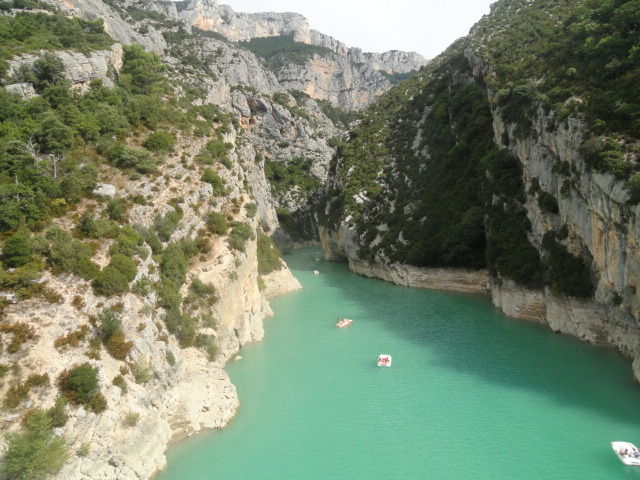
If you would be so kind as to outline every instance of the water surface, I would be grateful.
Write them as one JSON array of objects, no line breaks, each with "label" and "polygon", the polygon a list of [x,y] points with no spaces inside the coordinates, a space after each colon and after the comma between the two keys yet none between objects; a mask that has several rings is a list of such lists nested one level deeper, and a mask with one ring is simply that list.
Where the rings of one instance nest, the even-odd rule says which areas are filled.
[{"label": "water surface", "polygon": [[[640,443],[640,389],[632,380],[629,362],[611,350],[593,347],[534,324],[507,319],[485,297],[405,288],[353,275],[343,265],[316,260],[321,251],[313,248],[297,250],[286,259],[304,289],[271,301],[276,315],[266,321],[266,340],[242,349],[243,360],[227,367],[240,396],[241,409],[225,430],[201,434],[173,446],[168,453],[168,467],[158,480],[252,480],[487,479],[599,480],[629,478],[640,479],[640,470],[620,464],[608,445],[613,439]],[[374,366],[378,353],[392,353],[394,361],[391,369]],[[343,330],[334,327],[337,316],[353,318],[353,326]]]}]

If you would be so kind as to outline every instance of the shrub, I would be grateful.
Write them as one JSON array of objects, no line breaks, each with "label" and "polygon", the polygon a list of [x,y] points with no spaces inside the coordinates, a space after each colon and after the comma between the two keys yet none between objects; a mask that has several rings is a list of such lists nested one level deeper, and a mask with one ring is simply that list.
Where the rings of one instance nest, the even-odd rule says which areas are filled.
[{"label": "shrub", "polygon": [[141,173],[149,173],[155,169],[153,168],[149,169],[151,164],[150,162],[149,153],[145,150],[137,149],[125,146],[124,144],[118,143],[111,149],[107,155],[108,160],[117,167],[125,169],[132,168],[137,170]]},{"label": "shrub", "polygon": [[58,396],[56,399],[53,407],[47,411],[47,415],[51,421],[52,427],[60,427],[64,426],[67,422],[68,418],[68,414],[66,413],[67,399],[63,396]]},{"label": "shrub", "polygon": [[171,366],[175,366],[176,362],[175,356],[171,350],[167,350],[166,354],[166,358],[165,356],[167,363]]},{"label": "shrub", "polygon": [[213,196],[220,196],[226,194],[225,183],[223,179],[214,171],[206,168],[201,178],[202,181],[208,183],[213,187]]},{"label": "shrub", "polygon": [[123,331],[118,329],[105,343],[105,347],[109,354],[114,358],[118,360],[124,360],[127,356],[130,351],[133,347],[133,343],[131,341],[127,341]]},{"label": "shrub", "polygon": [[35,340],[37,336],[34,329],[29,324],[19,322],[11,324],[5,323],[0,323],[0,333],[12,334],[12,339],[7,348],[7,353],[12,354],[18,352],[23,344],[30,340]]},{"label": "shrub", "polygon": [[229,244],[232,248],[239,251],[244,252],[246,248],[246,241],[250,239],[252,240],[255,238],[254,233],[252,229],[248,224],[241,222],[232,222],[232,230],[228,238]]},{"label": "shrub", "polygon": [[30,235],[26,232],[22,231],[14,234],[7,239],[2,249],[2,259],[5,264],[6,265],[13,268],[22,266],[28,263],[33,253],[33,249],[31,244]]},{"label": "shrub", "polygon": [[5,458],[5,470],[8,480],[41,480],[60,471],[69,455],[64,439],[54,435],[51,420],[45,412],[40,410],[30,412],[25,422],[25,432],[21,434],[9,433],[7,437],[8,448]]},{"label": "shrub", "polygon": [[104,412],[107,408],[107,401],[102,393],[98,393],[92,397],[86,405],[87,409],[97,414]]},{"label": "shrub", "polygon": [[16,408],[28,397],[29,389],[27,385],[23,384],[18,384],[10,387],[7,392],[5,397],[3,403],[6,408],[12,409]]},{"label": "shrub", "polygon": [[257,212],[257,205],[254,203],[249,203],[245,205],[245,208],[246,214],[248,218],[254,218]]},{"label": "shrub", "polygon": [[74,239],[67,233],[56,227],[51,230],[47,233],[47,238],[51,241],[51,245],[48,256],[48,261],[54,269],[71,272],[85,279],[89,280],[96,277],[99,271],[99,267],[91,261],[92,251],[88,245],[78,240]]},{"label": "shrub", "polygon": [[640,173],[637,173],[628,180],[627,186],[629,193],[630,197],[629,202],[633,204],[640,203]]},{"label": "shrub", "polygon": [[206,221],[206,225],[210,232],[219,235],[225,235],[228,230],[228,224],[226,219],[223,214],[216,212],[212,211],[207,214]]},{"label": "shrub", "polygon": [[84,325],[78,329],[67,334],[59,337],[55,340],[54,345],[55,348],[60,349],[69,346],[75,348],[79,346],[81,342],[85,340],[88,333],[88,325]]},{"label": "shrub", "polygon": [[180,246],[176,244],[170,244],[165,250],[160,261],[160,268],[162,275],[165,279],[171,280],[175,285],[179,286],[183,284],[186,278],[187,266],[187,261],[184,252]]},{"label": "shrub", "polygon": [[132,281],[135,277],[137,273],[137,266],[135,262],[130,258],[122,254],[116,254],[111,257],[109,265],[110,266],[118,270],[126,279],[127,283]]},{"label": "shrub", "polygon": [[109,219],[121,223],[125,223],[128,221],[127,208],[127,202],[123,199],[112,199],[107,202],[106,211]]},{"label": "shrub", "polygon": [[274,271],[282,268],[281,253],[273,244],[270,238],[263,234],[258,234],[257,247],[258,271],[260,275],[265,275]]},{"label": "shrub", "polygon": [[175,142],[173,135],[167,132],[163,131],[157,131],[150,134],[144,142],[143,146],[147,149],[154,152],[169,152],[173,151]]},{"label": "shrub", "polygon": [[140,359],[134,363],[131,367],[131,371],[135,379],[136,383],[141,384],[147,383],[149,381],[153,378],[154,373],[149,363],[144,361]]},{"label": "shrub", "polygon": [[100,272],[92,283],[94,291],[97,295],[112,296],[127,291],[129,282],[125,276],[118,269],[111,265],[109,265]]},{"label": "shrub", "polygon": [[33,374],[28,377],[26,381],[26,386],[29,388],[36,388],[44,386],[48,386],[50,382],[48,374]]},{"label": "shrub", "polygon": [[177,227],[183,215],[181,210],[177,209],[168,212],[163,216],[158,215],[154,220],[154,226],[157,232],[159,238],[163,241],[169,241],[171,236]]},{"label": "shrub", "polygon": [[139,420],[140,416],[140,414],[135,412],[128,412],[124,417],[122,422],[124,426],[128,427],[132,427],[136,426]]},{"label": "shrub", "polygon": [[98,394],[98,372],[97,368],[92,367],[89,363],[85,363],[75,367],[68,371],[64,371],[59,378],[59,386],[62,392],[71,403],[78,404],[86,404]]},{"label": "shrub", "polygon": [[113,380],[112,382],[114,386],[116,386],[121,389],[123,394],[127,393],[128,389],[125,378],[121,375],[117,375]]},{"label": "shrub", "polygon": [[98,326],[101,340],[104,342],[108,341],[115,333],[121,329],[121,323],[120,316],[118,312],[111,309],[104,309],[100,314],[98,318],[99,325]]}]

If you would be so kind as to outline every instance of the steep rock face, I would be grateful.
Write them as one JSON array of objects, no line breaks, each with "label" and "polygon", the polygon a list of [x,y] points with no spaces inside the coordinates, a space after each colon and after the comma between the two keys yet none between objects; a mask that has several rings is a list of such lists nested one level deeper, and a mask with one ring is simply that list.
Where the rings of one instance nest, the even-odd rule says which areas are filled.
[{"label": "steep rock face", "polygon": [[105,31],[116,41],[123,44],[137,43],[141,45],[147,50],[157,53],[162,53],[166,47],[166,43],[161,33],[151,26],[145,34],[138,33],[134,28],[121,18],[117,11],[101,0],[46,0],[50,3],[56,6],[65,14],[75,16],[80,16],[91,20],[102,19],[105,23]]},{"label": "steep rock face", "polygon": [[308,20],[299,14],[291,13],[257,13],[253,14],[237,13],[227,6],[218,4],[213,0],[193,0],[178,11],[173,6],[167,7],[166,14],[175,16],[190,26],[219,33],[232,42],[248,41],[255,38],[290,36],[297,42],[319,46],[331,50],[332,54],[316,55],[302,64],[287,62],[275,71],[280,84],[287,90],[302,90],[313,98],[330,101],[334,106],[350,110],[363,108],[382,93],[390,88],[392,84],[381,72],[389,74],[405,73],[417,70],[427,63],[418,53],[394,51],[382,53],[365,53],[356,48],[349,48],[331,37],[310,29]]},{"label": "steep rock face", "polygon": [[[92,80],[101,80],[106,87],[114,87],[112,72],[118,72],[122,66],[123,50],[121,44],[114,44],[110,50],[96,51],[86,54],[78,52],[59,51],[54,54],[63,62],[65,76],[73,87],[84,93]],[[20,68],[24,66],[31,67],[40,55],[23,55],[10,60],[7,74],[10,77],[16,74]],[[6,86],[10,91],[14,91],[25,97],[29,97],[30,93],[28,89],[24,92],[16,86],[20,83]]]},{"label": "steep rock face", "polygon": [[[640,267],[640,251],[637,243],[640,208],[632,199],[624,172],[637,170],[637,137],[630,134],[611,144],[627,147],[611,174],[600,164],[589,163],[585,148],[597,122],[574,107],[586,101],[575,96],[555,105],[535,90],[545,79],[526,79],[518,87],[503,78],[515,69],[500,57],[509,42],[501,38],[521,38],[515,26],[530,23],[534,29],[548,28],[558,43],[558,26],[571,21],[566,10],[549,2],[501,1],[472,31],[470,37],[455,45],[416,78],[391,91],[366,111],[372,116],[353,129],[331,168],[325,206],[318,214],[325,257],[347,259],[353,270],[400,283],[416,283],[408,269],[415,260],[428,265],[444,261],[453,265],[468,248],[486,252],[492,276],[490,288],[494,303],[508,315],[546,323],[555,331],[572,335],[592,343],[613,345],[633,360],[634,375],[640,379],[640,307],[637,291]],[[461,180],[475,176],[480,195],[449,231],[443,243],[439,238],[450,224],[428,208],[433,201],[443,201]],[[442,209],[465,210],[462,196],[442,203]],[[470,151],[450,165],[451,176],[441,169],[456,151]],[[460,111],[487,111],[467,125]],[[487,244],[472,242],[471,233],[484,230]],[[471,138],[488,137],[490,141],[470,149]],[[416,228],[428,238],[415,250]],[[439,178],[431,194],[422,187],[434,177]],[[482,153],[474,164],[464,160],[480,149]],[[471,101],[479,90],[484,98],[479,104]],[[448,149],[441,149],[449,134],[453,142]],[[369,151],[368,161],[358,157],[358,151]],[[440,228],[425,235],[436,222]]]}]

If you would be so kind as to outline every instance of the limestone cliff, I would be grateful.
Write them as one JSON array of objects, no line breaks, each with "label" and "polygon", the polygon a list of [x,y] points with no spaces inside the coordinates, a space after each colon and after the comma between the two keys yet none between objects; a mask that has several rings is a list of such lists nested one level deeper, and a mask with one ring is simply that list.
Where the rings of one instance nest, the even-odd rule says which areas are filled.
[{"label": "limestone cliff", "polygon": [[326,48],[326,54],[315,55],[304,63],[286,62],[274,72],[280,83],[286,90],[302,90],[314,99],[327,100],[335,106],[349,110],[362,108],[391,87],[392,83],[386,75],[400,74],[419,70],[427,61],[415,52],[390,51],[383,53],[365,53],[356,48],[350,48],[331,37],[311,29],[307,19],[296,13],[237,13],[227,5],[220,5],[214,0],[192,0],[182,4],[179,11],[172,6],[166,8],[168,14],[202,30],[217,32],[232,42],[242,42],[257,38],[291,36],[294,41]]}]

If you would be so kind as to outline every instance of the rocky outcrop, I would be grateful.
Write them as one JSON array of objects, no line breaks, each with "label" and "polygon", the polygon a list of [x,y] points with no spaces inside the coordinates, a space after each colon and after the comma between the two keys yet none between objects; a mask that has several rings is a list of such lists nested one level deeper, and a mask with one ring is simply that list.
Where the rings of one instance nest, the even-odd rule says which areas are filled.
[{"label": "rocky outcrop", "polygon": [[[113,7],[102,0],[45,0],[60,9],[60,11],[69,16],[78,16],[93,20],[100,19],[104,21],[105,27],[105,32],[111,36],[115,41],[125,45],[133,43],[139,44],[148,50],[159,54],[163,52],[166,47],[166,43],[160,31],[156,30],[153,26],[149,26],[144,34],[136,31],[134,27],[125,21],[120,14],[120,10]],[[129,0],[124,0],[123,6],[133,3]]]},{"label": "rocky outcrop", "polygon": [[[53,53],[61,60],[64,67],[64,75],[74,88],[83,93],[88,90],[91,80],[100,80],[106,87],[114,87],[113,75],[119,71],[122,66],[123,58],[123,50],[121,44],[114,44],[111,49],[84,53],[68,51],[57,51]],[[46,52],[42,51],[37,55],[29,54],[16,57],[9,61],[7,74],[9,78],[14,77],[19,73],[20,69],[26,67],[30,68],[39,57]],[[32,87],[30,88],[21,82],[16,84],[10,84],[6,87],[9,91],[20,94],[25,98],[29,98],[35,94]]]},{"label": "rocky outcrop", "polygon": [[291,273],[284,263],[281,268],[263,276],[264,287],[262,291],[263,295],[268,299],[276,297],[302,288],[301,284],[299,282]]}]

